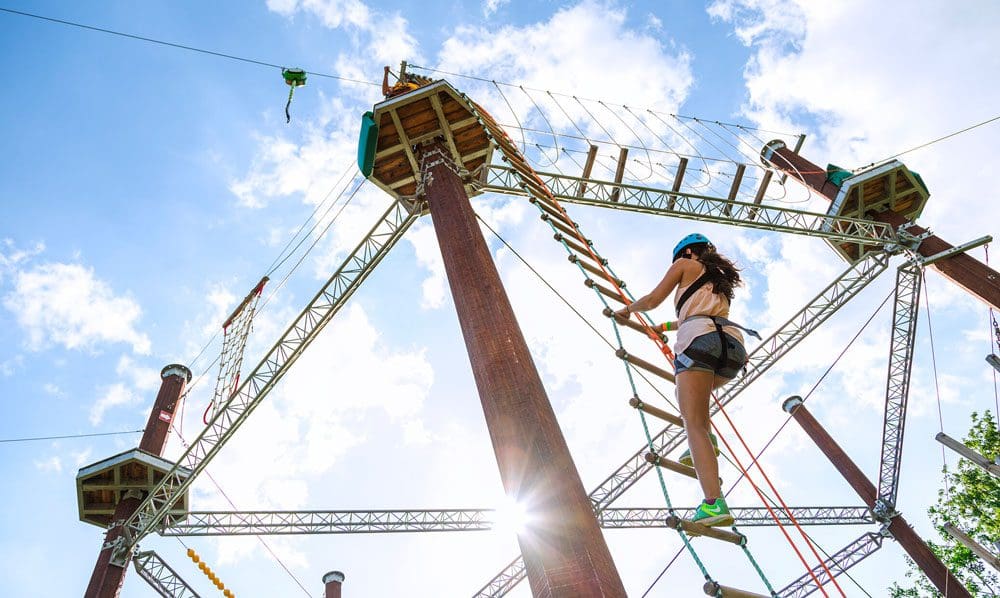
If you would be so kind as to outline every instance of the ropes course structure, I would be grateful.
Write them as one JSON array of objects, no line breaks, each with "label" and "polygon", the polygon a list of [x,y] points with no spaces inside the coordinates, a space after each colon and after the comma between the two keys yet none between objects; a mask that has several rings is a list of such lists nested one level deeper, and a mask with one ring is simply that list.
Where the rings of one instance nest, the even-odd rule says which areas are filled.
[{"label": "ropes course structure", "polygon": [[[473,595],[482,598],[506,595],[526,578],[537,596],[625,595],[599,529],[643,527],[671,528],[704,578],[703,592],[717,597],[847,595],[836,578],[894,538],[948,596],[968,596],[897,511],[900,465],[923,270],[932,267],[992,307],[1000,309],[1000,276],[965,252],[988,242],[988,237],[954,247],[914,223],[930,194],[920,177],[895,159],[856,171],[817,167],[800,155],[805,136],[627,106],[483,79],[475,83],[482,104],[500,107],[497,118],[445,80],[412,75],[403,62],[395,87],[385,83],[386,99],[364,115],[358,161],[363,175],[393,198],[392,204],[253,370],[241,375],[243,355],[266,275],[226,320],[214,400],[205,411],[205,427],[175,462],[139,460],[157,472],[152,483],[89,520],[109,530],[87,596],[116,595],[129,561],[141,572],[165,596],[189,595],[190,588],[153,552],[138,552],[138,543],[154,532],[167,536],[373,533],[490,530],[497,514],[485,509],[373,511],[199,511],[189,508],[187,489],[418,218],[431,213],[508,495],[525,500],[544,523],[540,530],[565,543],[565,554],[554,555],[528,533],[518,536],[522,552]],[[639,324],[613,316],[613,304],[628,305],[633,299],[628,287],[563,205],[605,208],[821,238],[848,264],[844,272],[751,351],[744,372],[719,390],[709,408],[733,431],[715,428],[731,459],[763,505],[732,510],[743,527],[778,525],[802,564],[804,575],[783,585],[774,585],[751,551],[750,537],[738,529],[710,528],[691,522],[691,510],[673,504],[667,472],[696,477],[693,469],[669,457],[687,444],[682,419],[656,402],[677,410],[663,386],[674,383],[673,373],[625,348],[629,328],[670,362],[674,356],[661,327],[644,317]],[[553,413],[533,367],[499,376],[497,363],[531,361],[506,301],[492,301],[484,282],[473,300],[461,295],[460,276],[496,274],[467,198],[486,192],[528,199],[596,298],[614,339],[611,348],[624,367],[629,399],[644,434],[640,448],[597,487],[585,494]],[[788,506],[753,453],[724,408],[879,276],[897,256],[903,259],[897,270],[880,465],[875,485],[854,466],[795,396],[784,406],[860,495],[860,506]],[[701,536],[737,545],[761,581],[757,593],[724,585],[726,570],[716,571],[697,553]],[[833,554],[821,553],[801,525],[877,525]],[[168,424],[191,373],[169,365],[151,418]],[[655,471],[664,506],[621,509],[612,505],[648,473]],[[495,336],[511,339],[509,352],[486,351],[483,342]],[[78,486],[110,473],[96,464],[81,470]],[[158,456],[163,439],[150,443],[145,437],[139,448]],[[795,526],[809,551],[801,551],[784,526]],[[564,590],[551,589],[557,571],[566,571]],[[652,398],[639,390],[640,379],[653,389]],[[531,498],[537,488],[546,488],[547,499]],[[496,313],[478,314],[481,305],[495,306]],[[754,480],[763,477],[770,494]],[[736,456],[741,446],[750,459]],[[583,554],[588,568],[577,567]]]}]

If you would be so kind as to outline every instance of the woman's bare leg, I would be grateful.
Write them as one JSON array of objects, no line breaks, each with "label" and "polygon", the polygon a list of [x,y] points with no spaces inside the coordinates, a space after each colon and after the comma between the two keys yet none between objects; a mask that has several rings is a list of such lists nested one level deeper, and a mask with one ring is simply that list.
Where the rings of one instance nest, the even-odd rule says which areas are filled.
[{"label": "woman's bare leg", "polygon": [[716,376],[711,372],[689,370],[676,375],[679,406],[686,430],[691,457],[701,486],[706,499],[713,499],[721,497],[721,491],[718,472],[718,461],[710,437],[709,403]]}]

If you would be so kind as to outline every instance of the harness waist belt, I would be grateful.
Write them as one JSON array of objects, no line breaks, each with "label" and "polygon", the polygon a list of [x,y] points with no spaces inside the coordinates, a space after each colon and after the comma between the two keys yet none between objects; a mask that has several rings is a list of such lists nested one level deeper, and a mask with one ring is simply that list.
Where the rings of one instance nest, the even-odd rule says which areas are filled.
[{"label": "harness waist belt", "polygon": [[756,331],[748,328],[742,325],[720,316],[696,315],[688,317],[679,324],[682,325],[687,322],[696,319],[710,319],[715,323],[717,327],[721,327],[728,326],[737,328],[758,339],[758,340],[762,340],[760,334]]}]

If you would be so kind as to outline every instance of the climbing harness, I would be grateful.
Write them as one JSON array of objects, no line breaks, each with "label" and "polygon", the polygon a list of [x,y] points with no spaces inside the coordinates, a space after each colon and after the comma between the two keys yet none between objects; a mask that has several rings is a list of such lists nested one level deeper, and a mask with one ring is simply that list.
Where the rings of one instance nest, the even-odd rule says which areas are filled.
[{"label": "climbing harness", "polygon": [[297,68],[283,68],[281,73],[286,84],[290,87],[285,109],[286,119],[286,123],[290,123],[290,114],[289,110],[292,100],[295,88],[306,84],[307,74],[304,70]]},{"label": "climbing harness", "polygon": [[[734,591],[714,581],[691,543],[690,536],[701,535],[726,541],[740,546],[767,588],[770,596],[778,596],[747,547],[747,538],[734,527],[730,531],[700,525],[681,518],[672,504],[661,468],[666,467],[693,477],[694,469],[658,456],[645,413],[659,414],[674,426],[683,427],[683,423],[679,417],[645,405],[639,398],[632,367],[641,367],[672,382],[674,378],[672,374],[628,354],[623,348],[620,326],[625,326],[643,332],[653,340],[668,360],[672,361],[674,356],[660,328],[642,314],[638,314],[639,324],[615,316],[606,299],[611,299],[627,305],[634,301],[623,282],[614,274],[607,261],[598,254],[591,241],[582,235],[576,223],[571,219],[552,193],[522,155],[513,141],[484,109],[463,95],[472,111],[514,170],[522,188],[539,211],[541,219],[549,224],[553,231],[555,240],[560,243],[569,254],[569,260],[577,266],[585,278],[585,285],[594,290],[604,307],[603,313],[611,319],[619,348],[615,354],[622,359],[633,395],[630,403],[639,413],[649,449],[645,459],[655,465],[661,489],[670,515],[666,521],[678,534],[706,581],[704,589],[708,594],[720,597]],[[593,273],[612,285],[613,289],[607,288],[592,278],[589,273]],[[761,596],[737,591],[739,596]]]}]

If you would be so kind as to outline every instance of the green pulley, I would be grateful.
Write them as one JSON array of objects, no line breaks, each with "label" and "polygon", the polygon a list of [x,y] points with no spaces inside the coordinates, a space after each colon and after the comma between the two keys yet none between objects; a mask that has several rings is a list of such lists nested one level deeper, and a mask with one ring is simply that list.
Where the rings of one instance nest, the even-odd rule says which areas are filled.
[{"label": "green pulley", "polygon": [[286,117],[286,122],[290,123],[290,115],[289,110],[295,87],[306,85],[307,75],[304,70],[296,68],[282,68],[282,75],[285,82],[290,87],[289,94],[285,109]]}]

